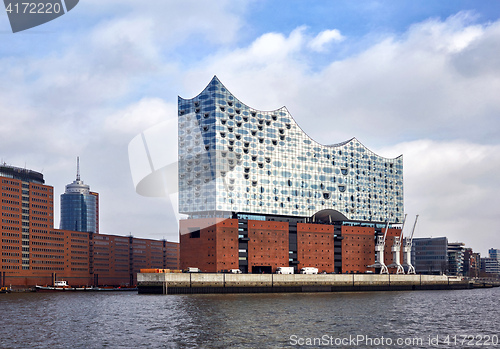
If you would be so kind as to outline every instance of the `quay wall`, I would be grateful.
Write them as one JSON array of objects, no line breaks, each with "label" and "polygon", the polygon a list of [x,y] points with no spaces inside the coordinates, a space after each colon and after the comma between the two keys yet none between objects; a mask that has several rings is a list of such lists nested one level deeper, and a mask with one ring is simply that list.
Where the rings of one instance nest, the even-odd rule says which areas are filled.
[{"label": "quay wall", "polygon": [[471,288],[471,284],[459,277],[451,277],[444,275],[407,275],[387,274],[383,275],[375,274],[293,274],[289,275],[277,274],[234,274],[212,273],[139,273],[137,277],[139,294],[155,293],[160,294],[201,293],[252,293],[285,292],[325,292],[358,291],[407,290],[442,289],[456,289]]}]

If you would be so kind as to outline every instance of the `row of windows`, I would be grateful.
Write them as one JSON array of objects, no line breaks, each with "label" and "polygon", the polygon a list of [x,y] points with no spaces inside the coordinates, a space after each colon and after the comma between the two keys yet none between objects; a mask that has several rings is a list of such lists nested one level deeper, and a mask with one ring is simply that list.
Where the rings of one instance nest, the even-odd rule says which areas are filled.
[{"label": "row of windows", "polygon": [[[6,206],[2,206],[2,210],[6,211],[10,211],[19,212],[19,208],[17,207]],[[3,203],[3,200],[2,201]]]},{"label": "row of windows", "polygon": [[37,215],[42,215],[47,216],[48,214],[48,212],[46,211],[40,211],[34,210],[33,209],[32,214]]},{"label": "row of windows", "polygon": [[88,234],[80,233],[76,233],[72,232],[71,235],[73,237],[89,238],[88,237],[89,235]]},{"label": "row of windows", "polygon": [[32,252],[37,252],[54,253],[64,253],[64,250],[60,249],[54,249],[36,248],[31,248]]},{"label": "row of windows", "polygon": [[15,233],[2,232],[2,236],[11,237],[15,237],[19,238],[19,234]]},{"label": "row of windows", "polygon": [[60,237],[47,236],[33,235],[32,236],[33,239],[43,240],[60,241],[64,241],[64,238]]},{"label": "row of windows", "polygon": [[44,199],[32,198],[31,200],[35,202],[42,203],[48,204],[46,203],[48,203],[48,201]]},{"label": "row of windows", "polygon": [[[20,250],[20,247],[18,246],[12,246],[4,245],[3,244],[2,249],[7,250]],[[20,241],[15,242],[18,244],[19,242]]]},{"label": "row of windows", "polygon": [[5,184],[7,184],[15,186],[19,186],[19,182],[6,179],[2,179],[2,183]]},{"label": "row of windows", "polygon": [[60,247],[64,247],[64,244],[53,243],[43,242],[34,241],[33,240],[32,245],[41,246],[45,246]]},{"label": "row of windows", "polygon": [[88,249],[88,245],[71,245],[71,248],[74,249]]},{"label": "row of windows", "polygon": [[[43,191],[49,191],[50,188],[51,189],[53,188],[51,188],[43,186],[33,185],[32,184],[31,189]],[[53,190],[50,190],[51,191]]]},{"label": "row of windows", "polygon": [[8,256],[17,257],[21,254],[14,252],[2,252],[2,256]]},{"label": "row of windows", "polygon": [[[20,198],[19,195],[16,195],[8,193],[2,192],[2,196],[5,197],[16,199],[19,199]],[[8,202],[5,203],[13,203],[18,204],[18,202],[12,201]],[[3,199],[2,201],[4,202]]]},{"label": "row of windows", "polygon": [[71,259],[80,260],[88,260],[88,257],[75,256],[71,256]]},{"label": "row of windows", "polygon": [[19,205],[19,201],[8,200],[6,199],[2,199],[2,203],[14,205]]},{"label": "row of windows", "polygon": [[[15,218],[19,219],[20,217],[20,215],[15,213],[3,212],[2,211],[2,216],[5,217]],[[17,223],[15,224],[18,224],[18,220]]]},{"label": "row of windows", "polygon": [[6,186],[2,186],[2,190],[10,191],[19,193],[20,190],[18,188],[14,188]]},{"label": "row of windows", "polygon": [[18,259],[2,259],[2,263],[7,263],[18,264],[20,260]]},{"label": "row of windows", "polygon": [[48,260],[42,260],[40,261],[36,260],[32,260],[31,263],[34,264],[46,264],[59,265],[63,265],[64,263],[64,262]]}]

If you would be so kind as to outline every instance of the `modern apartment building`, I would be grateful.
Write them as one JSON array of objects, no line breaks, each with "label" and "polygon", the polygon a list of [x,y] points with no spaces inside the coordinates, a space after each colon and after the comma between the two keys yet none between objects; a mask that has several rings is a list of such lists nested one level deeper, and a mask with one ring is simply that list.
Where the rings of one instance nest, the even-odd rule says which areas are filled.
[{"label": "modern apartment building", "polygon": [[464,276],[473,277],[478,277],[480,273],[481,269],[481,260],[480,253],[477,253],[473,252],[472,248],[465,248],[464,255],[463,274]]},{"label": "modern apartment building", "polygon": [[465,244],[460,242],[456,242],[454,243],[448,243],[448,275],[464,275]]},{"label": "modern apartment building", "polygon": [[179,158],[179,212],[188,215],[188,219],[180,221],[181,267],[195,266],[207,271],[217,271],[238,268],[245,272],[273,272],[280,266],[306,267],[315,265],[322,272],[359,272],[374,271],[367,266],[374,263],[376,236],[384,233],[385,222],[389,220],[390,226],[386,247],[389,255],[393,239],[399,236],[400,230],[392,226],[403,221],[404,214],[403,195],[403,156],[391,160],[375,154],[354,138],[347,141],[330,145],[319,144],[307,135],[298,125],[285,107],[272,111],[261,111],[246,105],[232,95],[215,76],[205,89],[197,96],[191,99],[178,98],[179,116],[178,140]]}]

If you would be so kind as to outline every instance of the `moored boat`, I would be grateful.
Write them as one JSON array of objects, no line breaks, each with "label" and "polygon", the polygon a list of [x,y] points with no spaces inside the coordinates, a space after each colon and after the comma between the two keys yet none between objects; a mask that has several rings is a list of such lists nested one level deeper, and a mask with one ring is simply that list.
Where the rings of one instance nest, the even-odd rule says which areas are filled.
[{"label": "moored boat", "polygon": [[49,285],[44,286],[36,285],[35,287],[35,291],[42,292],[66,291],[137,291],[137,287],[102,287],[92,286],[74,287],[67,285],[67,281],[62,280],[58,281],[55,281],[53,286],[47,286]]},{"label": "moored boat", "polygon": [[64,280],[58,280],[60,281],[55,281],[53,286],[47,286],[49,285],[44,286],[36,285],[35,288],[36,291],[78,291],[93,290],[93,287],[72,287],[66,283],[68,282]]},{"label": "moored boat", "polygon": [[1,287],[0,289],[0,293],[10,293],[12,291],[11,288],[5,287]]}]

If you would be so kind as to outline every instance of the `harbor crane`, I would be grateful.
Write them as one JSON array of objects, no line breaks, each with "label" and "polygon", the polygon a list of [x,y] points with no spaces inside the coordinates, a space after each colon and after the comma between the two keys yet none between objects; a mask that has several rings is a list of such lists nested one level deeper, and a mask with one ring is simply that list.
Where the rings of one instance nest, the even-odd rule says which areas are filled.
[{"label": "harbor crane", "polygon": [[380,268],[380,274],[389,274],[388,269],[384,262],[384,254],[385,242],[388,230],[389,225],[389,221],[387,219],[384,235],[378,235],[375,247],[375,251],[376,255],[375,257],[376,261],[373,265],[369,265],[368,267],[373,268]]},{"label": "harbor crane", "polygon": [[407,267],[407,274],[416,274],[415,268],[414,267],[411,263],[412,243],[413,238],[415,230],[415,229],[419,215],[416,215],[416,217],[414,225],[410,237],[404,239],[404,252],[403,256],[404,260],[403,267]]},{"label": "harbor crane", "polygon": [[405,218],[402,225],[401,230],[400,236],[396,236],[395,235],[393,244],[391,248],[391,251],[393,255],[393,263],[389,265],[388,264],[388,268],[396,268],[396,274],[404,274],[404,269],[400,262],[401,246],[402,239],[403,235],[404,224],[405,224],[407,214],[406,216],[405,214]]}]

